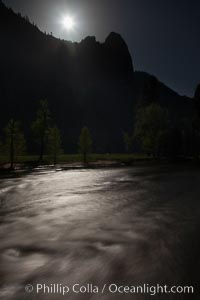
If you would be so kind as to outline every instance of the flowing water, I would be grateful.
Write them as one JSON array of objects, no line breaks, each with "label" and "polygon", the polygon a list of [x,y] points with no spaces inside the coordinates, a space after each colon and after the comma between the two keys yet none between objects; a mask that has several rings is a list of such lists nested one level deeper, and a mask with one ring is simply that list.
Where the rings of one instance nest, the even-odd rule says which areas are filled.
[{"label": "flowing water", "polygon": [[[42,299],[100,299],[104,300],[117,299],[152,299],[149,294],[111,293],[108,289],[109,285],[114,284],[118,286],[134,286],[146,284],[153,285],[193,285],[195,289],[195,295],[171,294],[163,295],[157,294],[152,298],[157,299],[199,299],[200,294],[198,290],[199,270],[199,246],[200,236],[199,232],[200,198],[200,170],[189,168],[160,166],[162,167],[143,167],[112,169],[62,170],[39,169],[31,173],[18,177],[1,179],[0,184],[0,299],[5,300]],[[69,293],[63,295],[57,291],[53,293],[41,291],[37,293],[36,288],[37,284],[66,286],[70,288]],[[75,283],[87,288],[86,292],[76,292],[70,291]],[[24,291],[27,284],[33,285],[33,291]],[[98,294],[93,291],[95,286],[99,288]],[[105,290],[101,291],[105,284]]]}]

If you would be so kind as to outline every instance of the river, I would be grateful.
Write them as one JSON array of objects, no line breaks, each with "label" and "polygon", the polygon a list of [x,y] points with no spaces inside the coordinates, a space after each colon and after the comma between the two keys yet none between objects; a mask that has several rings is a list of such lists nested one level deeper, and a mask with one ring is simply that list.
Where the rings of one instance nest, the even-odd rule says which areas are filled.
[{"label": "river", "polygon": [[[2,178],[0,182],[0,299],[4,300],[43,299],[97,300],[128,299],[152,299],[152,295],[145,293],[134,294],[129,292],[111,292],[109,288],[144,285],[166,285],[170,286],[193,285],[195,293],[190,295],[180,294],[156,294],[153,299],[198,299],[200,294],[198,283],[200,262],[199,255],[200,227],[200,173],[198,169],[182,166],[167,166],[99,169],[69,170],[38,169],[31,173],[12,178]],[[58,284],[60,289],[64,287],[69,287],[69,291],[63,296],[58,288]],[[43,284],[50,288],[54,287],[54,291],[42,290]],[[83,285],[83,292],[78,291]],[[95,293],[95,287],[100,289]]]}]

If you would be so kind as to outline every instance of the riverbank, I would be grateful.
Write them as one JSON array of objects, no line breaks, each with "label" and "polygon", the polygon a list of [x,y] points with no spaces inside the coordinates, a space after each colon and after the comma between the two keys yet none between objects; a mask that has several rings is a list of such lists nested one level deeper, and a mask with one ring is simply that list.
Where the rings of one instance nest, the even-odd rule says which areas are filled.
[{"label": "riverbank", "polygon": [[152,157],[147,157],[140,155],[141,156],[122,154],[114,154],[109,160],[101,155],[97,155],[105,159],[98,159],[93,156],[88,163],[84,163],[79,159],[77,159],[81,157],[78,155],[73,155],[73,158],[68,156],[66,160],[63,159],[58,161],[56,165],[52,164],[51,161],[46,158],[42,164],[36,160],[32,161],[24,160],[23,162],[22,157],[20,162],[15,163],[12,170],[9,163],[4,163],[0,165],[0,177],[10,177],[20,176],[27,173],[40,171],[43,170],[61,171],[68,170],[94,169],[109,169],[113,168],[136,167],[148,167],[165,166],[181,166],[192,168],[200,168],[200,163],[192,159],[183,159],[171,160],[163,158],[161,159],[156,159]]},{"label": "riverbank", "polygon": [[[118,167],[126,165],[131,165],[136,162],[147,161],[152,161],[152,158],[143,154],[91,154],[88,158],[88,163],[83,164],[82,160],[82,156],[79,154],[66,154],[58,157],[57,164],[54,166],[52,162],[52,158],[48,156],[44,156],[44,160],[42,164],[38,160],[38,156],[22,156],[17,158],[14,167],[15,170],[26,169],[34,169],[40,166],[56,167],[60,167],[61,166],[67,168],[87,168]],[[9,162],[8,158],[4,157],[0,157],[0,171],[3,172],[11,171]]]}]

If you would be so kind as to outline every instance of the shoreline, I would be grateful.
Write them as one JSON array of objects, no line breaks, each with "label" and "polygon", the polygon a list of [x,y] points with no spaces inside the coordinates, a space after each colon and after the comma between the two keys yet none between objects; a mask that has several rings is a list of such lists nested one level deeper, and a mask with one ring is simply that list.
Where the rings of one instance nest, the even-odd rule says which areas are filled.
[{"label": "shoreline", "polygon": [[0,177],[8,175],[19,176],[19,175],[28,173],[41,170],[48,170],[46,169],[58,171],[73,170],[99,169],[121,168],[128,167],[132,168],[137,167],[142,167],[165,166],[179,166],[183,165],[186,166],[199,168],[200,162],[190,159],[179,159],[174,161],[165,159],[153,159],[147,158],[149,159],[136,159],[132,161],[127,162],[119,161],[105,160],[101,160],[93,162],[89,162],[85,164],[81,162],[66,162],[59,163],[55,165],[47,163],[40,164],[35,162],[33,163],[16,163],[14,169],[10,169],[8,164],[0,165]]}]

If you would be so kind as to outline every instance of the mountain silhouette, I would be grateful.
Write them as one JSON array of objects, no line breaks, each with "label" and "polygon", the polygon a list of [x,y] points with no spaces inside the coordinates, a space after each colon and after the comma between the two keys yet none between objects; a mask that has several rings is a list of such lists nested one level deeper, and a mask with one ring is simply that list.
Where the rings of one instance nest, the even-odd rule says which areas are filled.
[{"label": "mountain silhouette", "polygon": [[[80,131],[83,126],[88,126],[94,141],[94,152],[124,152],[123,132],[131,132],[133,126],[134,110],[146,83],[153,77],[149,74],[135,71],[130,53],[124,39],[118,34],[113,32],[109,34],[104,43],[97,42],[95,37],[87,37],[79,43],[62,40],[40,31],[36,25],[30,23],[28,18],[15,13],[0,1],[0,36],[1,44],[0,53],[1,75],[0,97],[1,101],[0,124],[1,129],[11,117],[21,120],[24,129],[27,137],[31,136],[30,125],[34,119],[40,99],[47,99],[56,123],[61,130],[65,151],[72,152],[77,151],[77,142]],[[158,81],[159,102],[170,110],[175,122],[184,117],[192,110],[191,99],[179,95],[163,84]]]}]

